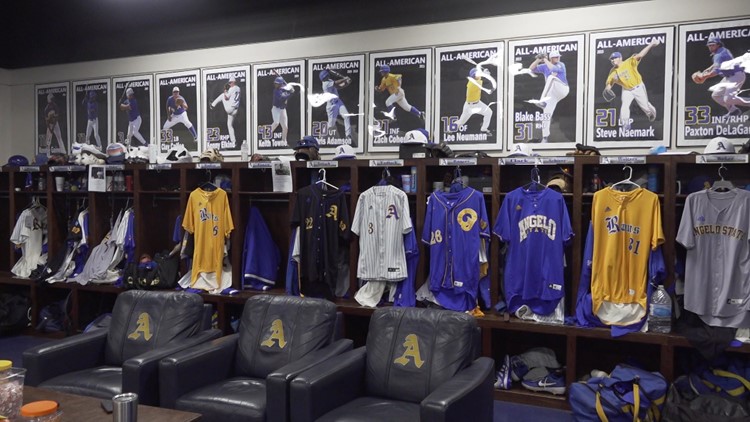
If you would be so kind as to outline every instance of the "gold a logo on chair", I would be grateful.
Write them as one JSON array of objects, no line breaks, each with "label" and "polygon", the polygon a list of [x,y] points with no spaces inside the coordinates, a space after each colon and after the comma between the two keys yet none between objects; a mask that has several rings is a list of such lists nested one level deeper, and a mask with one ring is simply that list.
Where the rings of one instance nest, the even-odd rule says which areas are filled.
[{"label": "gold a logo on chair", "polygon": [[262,346],[273,347],[276,340],[279,348],[283,349],[286,346],[287,342],[285,339],[284,331],[282,321],[279,319],[277,319],[272,322],[270,329],[271,333],[269,337],[261,343]]},{"label": "gold a logo on chair", "polygon": [[413,359],[414,364],[417,368],[421,368],[423,366],[424,362],[421,356],[418,343],[418,337],[414,334],[410,334],[406,336],[405,341],[403,345],[406,349],[400,357],[395,359],[394,362],[405,366],[409,363],[409,356]]},{"label": "gold a logo on chair", "polygon": [[138,316],[136,329],[131,333],[128,336],[129,339],[135,340],[139,339],[143,335],[144,340],[149,341],[152,337],[150,325],[150,317],[147,313],[143,312]]}]

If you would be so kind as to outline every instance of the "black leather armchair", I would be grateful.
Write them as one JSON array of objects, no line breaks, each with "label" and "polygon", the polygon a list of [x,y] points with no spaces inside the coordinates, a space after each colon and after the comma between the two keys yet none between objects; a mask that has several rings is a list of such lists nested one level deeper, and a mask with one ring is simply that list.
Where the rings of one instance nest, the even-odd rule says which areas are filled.
[{"label": "black leather armchair", "polygon": [[202,298],[198,295],[182,292],[150,291],[133,290],[120,293],[115,302],[109,327],[51,342],[26,350],[23,354],[23,365],[27,370],[25,384],[67,393],[111,399],[114,395],[126,392],[138,393],[140,404],[158,405],[158,364],[161,359],[185,348],[218,338],[221,334],[220,330],[205,329],[205,309]]},{"label": "black leather armchair", "polygon": [[467,314],[443,310],[408,308],[380,308],[373,313],[365,346],[339,356],[300,374],[291,383],[292,421],[455,421],[490,422],[493,417],[493,380],[494,360],[484,357],[474,360],[476,320]]},{"label": "black leather armchair", "polygon": [[203,414],[202,421],[287,421],[289,412],[288,384],[297,374],[318,364],[323,361],[352,349],[352,340],[343,339],[332,341],[336,319],[336,306],[327,300],[287,296],[258,295],[251,298],[246,302],[237,333],[187,350],[162,360],[160,366],[161,406]]}]

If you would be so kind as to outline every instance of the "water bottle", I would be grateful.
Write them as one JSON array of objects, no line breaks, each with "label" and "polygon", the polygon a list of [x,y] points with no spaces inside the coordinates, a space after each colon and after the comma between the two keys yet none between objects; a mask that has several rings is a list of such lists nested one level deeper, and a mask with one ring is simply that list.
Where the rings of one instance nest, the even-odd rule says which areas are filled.
[{"label": "water bottle", "polygon": [[411,176],[411,192],[416,193],[417,191],[417,170],[416,166],[412,166],[410,170]]},{"label": "water bottle", "polygon": [[658,193],[659,185],[658,180],[659,172],[659,168],[655,165],[651,165],[648,170],[647,187],[648,190],[655,193]]},{"label": "water bottle", "polygon": [[149,163],[153,164],[157,163],[158,149],[157,145],[155,144],[153,140],[148,144]]},{"label": "water bottle", "polygon": [[671,333],[671,324],[672,302],[670,297],[663,285],[659,285],[657,290],[652,293],[650,301],[650,307],[648,319],[648,331],[656,333]]},{"label": "water bottle", "polygon": [[242,144],[241,145],[241,161],[243,162],[247,162],[249,157],[249,148],[248,144],[246,140],[243,140]]}]

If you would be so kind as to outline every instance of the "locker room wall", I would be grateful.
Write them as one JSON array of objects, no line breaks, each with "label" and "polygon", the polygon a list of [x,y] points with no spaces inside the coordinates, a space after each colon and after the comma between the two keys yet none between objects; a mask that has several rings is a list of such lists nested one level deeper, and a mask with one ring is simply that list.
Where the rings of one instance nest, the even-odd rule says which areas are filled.
[{"label": "locker room wall", "polygon": [[[628,2],[579,8],[475,19],[435,24],[357,32],[353,33],[205,49],[69,64],[28,68],[0,72],[0,162],[5,162],[8,156],[14,154],[32,155],[34,147],[34,84],[79,80],[101,77],[145,73],[155,73],[186,69],[310,57],[449,44],[454,44],[501,39],[550,36],[563,33],[576,33],[697,21],[721,20],[750,14],[750,7],[747,0],[716,0],[710,3],[700,0],[654,0]],[[11,89],[1,88],[4,74]],[[623,153],[617,150],[607,150],[608,154]],[[561,152],[549,151],[545,155],[555,155]],[[631,154],[644,151],[624,150]]]}]

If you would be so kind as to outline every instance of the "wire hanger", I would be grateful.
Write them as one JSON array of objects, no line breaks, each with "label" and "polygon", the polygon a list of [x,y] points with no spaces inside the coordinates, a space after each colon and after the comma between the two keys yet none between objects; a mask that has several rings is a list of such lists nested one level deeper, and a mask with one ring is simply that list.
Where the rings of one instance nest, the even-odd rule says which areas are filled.
[{"label": "wire hanger", "polygon": [[454,170],[454,175],[453,179],[451,183],[450,190],[451,193],[460,192],[466,187],[463,182],[462,177],[460,166],[456,166]]},{"label": "wire hanger", "polygon": [[339,189],[336,186],[326,181],[326,170],[322,168],[320,169],[319,170],[319,180],[315,182],[317,183],[315,184],[321,184],[325,186],[328,186],[334,189]]},{"label": "wire hanger", "polygon": [[531,181],[523,186],[522,185],[522,189],[529,191],[533,190],[537,191],[541,190],[546,189],[545,185],[541,183],[540,175],[539,173],[539,169],[536,164],[530,171],[530,177]]},{"label": "wire hanger", "polygon": [[207,180],[200,185],[199,188],[205,191],[211,192],[217,190],[218,186],[213,183],[211,179],[211,170],[206,168]]},{"label": "wire hanger", "polygon": [[[610,186],[610,188],[614,189],[619,186],[621,187],[632,187],[633,189],[637,189],[642,187],[636,183],[632,181],[632,177],[633,171],[632,167],[628,165],[623,166],[623,170],[630,170],[627,178],[615,183]],[[626,189],[619,189],[626,192]]]},{"label": "wire hanger", "polygon": [[382,172],[380,181],[375,185],[380,186],[386,186],[388,185],[395,186],[395,181],[396,179],[392,176],[388,167],[385,167]]},{"label": "wire hanger", "polygon": [[722,191],[722,192],[730,190],[734,188],[734,186],[732,182],[728,180],[725,180],[723,175],[722,170],[728,170],[723,163],[722,163],[718,170],[718,174],[721,179],[714,182],[711,188],[712,191]]}]

